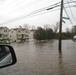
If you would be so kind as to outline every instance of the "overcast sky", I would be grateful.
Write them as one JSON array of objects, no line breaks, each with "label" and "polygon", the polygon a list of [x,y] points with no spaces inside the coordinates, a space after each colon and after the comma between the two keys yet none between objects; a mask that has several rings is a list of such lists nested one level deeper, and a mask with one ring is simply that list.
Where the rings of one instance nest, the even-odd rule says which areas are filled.
[{"label": "overcast sky", "polygon": [[[51,27],[55,27],[54,26],[56,23],[57,22],[60,20],[60,10],[55,10],[58,9],[60,8],[56,8],[52,10],[48,11],[46,10],[43,12],[41,12],[45,14],[38,13],[41,15],[39,15],[37,14],[33,16],[32,15],[27,17],[26,17],[16,20],[18,18],[28,15],[29,13],[44,7],[47,7],[61,1],[62,0],[0,0],[0,26],[7,26],[9,28],[14,28],[19,26],[19,25],[23,26],[25,24],[29,24],[31,26],[33,25],[37,27],[38,26],[42,26],[42,28],[45,24],[49,24]],[[75,19],[76,21],[76,15],[75,17],[76,12],[76,8],[74,7],[70,8],[72,9],[66,8],[67,13],[69,16],[72,22],[72,25],[69,20],[65,20],[66,23],[64,24],[63,22],[63,30],[64,30],[68,27],[70,28],[74,25],[76,24]],[[75,3],[65,5],[65,7],[73,5],[76,5],[76,3],[74,2]],[[67,17],[68,16],[64,13],[66,12],[63,12],[63,16]],[[74,0],[63,0],[65,1],[69,1],[69,2],[71,1],[76,1]],[[71,10],[72,12],[69,11]],[[46,12],[48,13],[45,13]],[[13,22],[10,22],[11,21]],[[7,23],[8,22],[10,23]]]}]

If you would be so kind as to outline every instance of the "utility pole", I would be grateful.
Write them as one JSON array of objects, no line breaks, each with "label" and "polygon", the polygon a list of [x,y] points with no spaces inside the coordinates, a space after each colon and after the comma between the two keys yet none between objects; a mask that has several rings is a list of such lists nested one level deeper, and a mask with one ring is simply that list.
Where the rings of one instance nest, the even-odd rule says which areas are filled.
[{"label": "utility pole", "polygon": [[59,34],[59,52],[61,52],[62,47],[62,43],[61,38],[62,40],[61,36],[62,32],[62,21],[63,9],[63,0],[61,0],[61,4],[60,17],[60,21]]}]

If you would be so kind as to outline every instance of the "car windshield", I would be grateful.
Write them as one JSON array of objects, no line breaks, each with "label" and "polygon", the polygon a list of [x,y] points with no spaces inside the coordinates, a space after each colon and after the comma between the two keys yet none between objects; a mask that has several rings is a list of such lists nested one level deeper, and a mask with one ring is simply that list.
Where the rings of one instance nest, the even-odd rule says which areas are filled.
[{"label": "car windshield", "polygon": [[[0,70],[0,74],[3,75],[25,75],[76,75],[76,0],[0,0],[0,44],[6,44],[10,45],[14,48],[17,58],[17,63],[13,66],[3,69]],[[5,47],[0,47],[0,61],[7,55],[9,54],[9,58],[10,56],[8,49],[5,49]],[[4,51],[5,50],[7,51]]]}]

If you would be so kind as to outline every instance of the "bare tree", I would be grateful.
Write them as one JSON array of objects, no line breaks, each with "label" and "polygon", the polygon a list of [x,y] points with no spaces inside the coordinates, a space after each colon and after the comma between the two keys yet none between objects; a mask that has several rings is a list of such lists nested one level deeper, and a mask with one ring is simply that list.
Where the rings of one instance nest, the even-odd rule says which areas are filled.
[{"label": "bare tree", "polygon": [[36,26],[34,25],[32,25],[31,29],[34,30],[35,30]]},{"label": "bare tree", "polygon": [[75,36],[76,34],[76,26],[73,26],[71,31]]},{"label": "bare tree", "polygon": [[49,24],[45,24],[44,27],[45,30],[51,27],[50,26]]},{"label": "bare tree", "polygon": [[66,28],[66,31],[67,33],[71,31],[70,30],[69,28]]},{"label": "bare tree", "polygon": [[19,24],[19,28],[22,28],[21,24],[20,26]]},{"label": "bare tree", "polygon": [[58,21],[54,27],[54,32],[57,33],[59,27],[59,23]]},{"label": "bare tree", "polygon": [[24,28],[29,30],[30,28],[31,27],[27,24],[24,24],[23,27]]}]

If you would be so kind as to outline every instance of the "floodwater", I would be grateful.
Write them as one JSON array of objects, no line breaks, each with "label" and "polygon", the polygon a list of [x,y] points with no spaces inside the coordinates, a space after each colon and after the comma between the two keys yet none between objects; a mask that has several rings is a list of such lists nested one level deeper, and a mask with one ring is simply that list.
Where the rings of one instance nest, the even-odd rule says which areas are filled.
[{"label": "floodwater", "polygon": [[17,58],[17,63],[14,65],[6,68],[0,69],[0,74],[3,75],[76,75],[76,42],[74,42],[71,40],[63,40],[62,43],[62,51],[63,52],[59,53],[58,48],[58,41],[56,40],[52,40],[54,41],[44,42],[40,42],[42,43],[36,42],[31,42],[19,44],[10,44],[14,47]]}]

